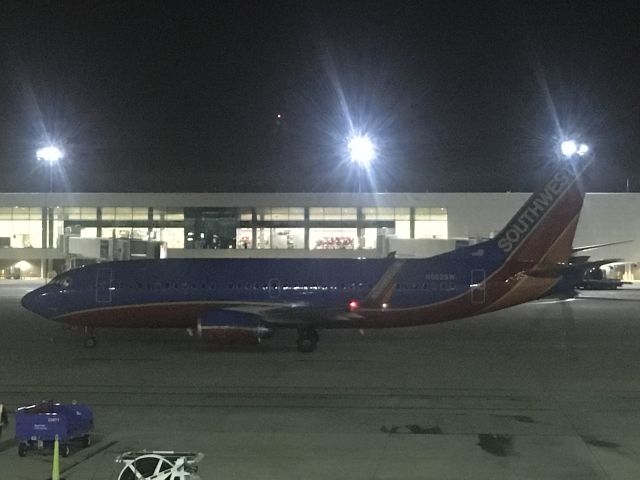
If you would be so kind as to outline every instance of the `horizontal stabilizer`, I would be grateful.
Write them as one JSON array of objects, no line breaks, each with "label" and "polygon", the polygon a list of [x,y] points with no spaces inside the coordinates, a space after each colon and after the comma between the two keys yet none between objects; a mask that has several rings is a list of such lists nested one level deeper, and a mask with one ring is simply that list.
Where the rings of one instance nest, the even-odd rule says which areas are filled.
[{"label": "horizontal stabilizer", "polygon": [[634,241],[635,240],[624,240],[626,241],[621,241],[605,243],[586,246],[578,247],[573,248],[572,251],[574,253],[600,248],[608,246],[623,244],[630,243]]},{"label": "horizontal stabilizer", "polygon": [[577,272],[581,276],[588,271],[594,268],[598,268],[605,265],[622,261],[619,259],[605,259],[596,261],[573,264],[558,264],[548,265],[543,264],[526,272],[528,276],[549,278],[565,276],[569,273],[574,274]]}]

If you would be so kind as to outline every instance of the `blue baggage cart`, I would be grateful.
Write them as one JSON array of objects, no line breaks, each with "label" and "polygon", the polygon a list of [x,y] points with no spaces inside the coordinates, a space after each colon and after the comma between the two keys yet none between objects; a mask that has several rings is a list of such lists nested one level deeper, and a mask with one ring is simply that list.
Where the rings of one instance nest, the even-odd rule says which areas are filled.
[{"label": "blue baggage cart", "polygon": [[93,429],[93,414],[91,409],[86,405],[74,403],[70,404],[55,403],[51,401],[46,401],[38,404],[18,408],[15,414],[16,438],[19,442],[18,451],[19,456],[24,457],[29,449],[41,449],[52,446],[56,436],[58,437],[61,456],[66,457],[70,452],[70,441],[81,441],[83,447],[88,447],[91,443],[90,433]]}]

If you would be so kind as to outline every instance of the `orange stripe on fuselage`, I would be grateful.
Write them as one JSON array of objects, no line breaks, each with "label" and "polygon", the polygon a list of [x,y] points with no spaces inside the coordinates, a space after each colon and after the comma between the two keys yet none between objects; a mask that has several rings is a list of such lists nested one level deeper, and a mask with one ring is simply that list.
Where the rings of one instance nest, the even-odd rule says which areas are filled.
[{"label": "orange stripe on fuselage", "polygon": [[[497,300],[485,308],[482,313],[489,312],[515,305],[539,298],[559,281],[559,277],[533,277],[525,274],[514,283],[511,289]],[[551,247],[538,263],[531,268],[548,264],[552,264],[556,265],[560,262],[566,262],[569,256],[573,239],[578,221],[577,215],[571,223],[565,227],[565,231],[559,236]],[[487,288],[491,288],[491,282]]]}]

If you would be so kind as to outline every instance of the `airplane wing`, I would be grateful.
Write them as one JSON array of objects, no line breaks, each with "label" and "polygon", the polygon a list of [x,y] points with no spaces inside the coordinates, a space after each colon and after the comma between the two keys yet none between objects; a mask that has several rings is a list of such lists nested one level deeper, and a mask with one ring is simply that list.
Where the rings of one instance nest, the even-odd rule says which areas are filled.
[{"label": "airplane wing", "polygon": [[609,264],[619,262],[621,259],[604,259],[602,260],[572,264],[559,264],[546,267],[527,273],[532,276],[551,277],[558,277],[557,283],[543,295],[543,298],[552,297],[556,297],[569,298],[575,295],[575,289],[584,278],[586,273],[590,270]]},{"label": "airplane wing", "polygon": [[537,277],[543,277],[547,278],[554,277],[565,277],[571,275],[580,278],[589,270],[613,263],[621,262],[623,260],[616,258],[593,261],[586,261],[578,263],[568,263],[548,264],[539,266],[526,272],[528,276]]},{"label": "airplane wing", "polygon": [[273,326],[303,327],[310,326],[321,326],[329,322],[345,322],[362,318],[356,311],[360,308],[380,308],[389,301],[395,290],[398,276],[405,262],[395,258],[395,251],[386,256],[390,263],[384,272],[362,300],[353,299],[350,303],[345,304],[344,308],[311,306],[305,303],[294,303],[274,305],[240,305],[224,309],[230,311],[243,312],[249,315],[259,316],[266,324]]},{"label": "airplane wing", "polygon": [[403,260],[395,259],[395,251],[386,258],[391,259],[391,263],[377,282],[360,303],[360,306],[370,308],[378,308],[389,301],[394,291],[397,284],[397,278],[404,264]]},{"label": "airplane wing", "polygon": [[[314,307],[306,304],[288,303],[266,306],[244,305],[238,305],[224,309],[225,311],[234,312],[239,312],[253,316],[260,317],[262,321],[271,326],[283,326],[288,327],[310,325],[318,325],[325,321],[328,314],[331,313],[335,314],[338,310],[334,308],[333,309]],[[344,311],[346,312],[346,306]]]}]

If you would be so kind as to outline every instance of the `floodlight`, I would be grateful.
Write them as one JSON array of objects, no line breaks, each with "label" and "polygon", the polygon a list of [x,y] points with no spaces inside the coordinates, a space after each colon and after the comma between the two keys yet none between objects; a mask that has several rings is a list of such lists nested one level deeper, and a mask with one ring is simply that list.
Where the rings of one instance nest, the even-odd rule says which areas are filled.
[{"label": "floodlight", "polygon": [[582,156],[589,152],[589,148],[586,144],[583,144],[579,145],[577,152],[578,155]]},{"label": "floodlight", "polygon": [[587,154],[590,150],[589,146],[585,144],[578,144],[573,140],[567,140],[561,143],[560,149],[563,155],[568,158],[575,156],[573,155],[583,156]]},{"label": "floodlight", "polygon": [[367,167],[375,157],[375,147],[369,138],[366,136],[354,136],[350,141],[348,145],[352,161],[361,165]]},{"label": "floodlight", "polygon": [[58,148],[54,146],[50,146],[39,149],[36,153],[38,160],[43,160],[48,162],[51,164],[60,160],[63,156],[62,152]]},{"label": "floodlight", "polygon": [[561,150],[562,154],[566,157],[570,157],[577,153],[578,149],[578,147],[575,142],[576,141],[571,140],[567,140],[561,143]]}]

